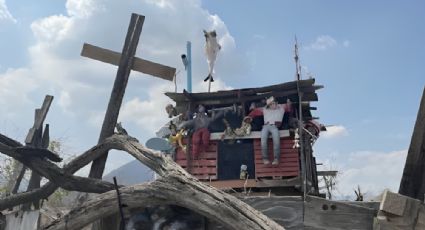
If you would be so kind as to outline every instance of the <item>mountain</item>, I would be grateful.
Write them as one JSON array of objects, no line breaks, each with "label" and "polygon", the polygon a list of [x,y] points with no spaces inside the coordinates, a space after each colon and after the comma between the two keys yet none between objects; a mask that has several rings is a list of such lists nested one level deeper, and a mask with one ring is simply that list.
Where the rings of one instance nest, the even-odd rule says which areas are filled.
[{"label": "mountain", "polygon": [[134,160],[112,171],[103,177],[103,180],[105,180],[113,183],[113,179],[114,175],[117,178],[118,184],[125,185],[130,185],[137,184],[145,182],[152,181],[154,177],[154,172],[146,166],[144,165],[140,162],[136,160]]}]

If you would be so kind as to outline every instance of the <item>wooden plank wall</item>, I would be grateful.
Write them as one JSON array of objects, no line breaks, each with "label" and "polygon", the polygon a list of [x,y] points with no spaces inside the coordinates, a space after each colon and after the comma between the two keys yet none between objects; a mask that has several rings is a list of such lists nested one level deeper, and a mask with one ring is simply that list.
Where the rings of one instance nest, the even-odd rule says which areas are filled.
[{"label": "wooden plank wall", "polygon": [[188,171],[194,176],[198,179],[202,181],[217,180],[217,141],[210,141],[210,144],[206,152],[199,154],[199,158],[192,161],[192,167],[190,171],[188,169],[188,163],[186,153],[179,147],[176,154],[176,163],[178,164]]},{"label": "wooden plank wall", "polygon": [[[281,152],[279,165],[275,166],[269,165],[264,165],[262,161],[261,148],[261,143],[260,139],[254,139],[253,142],[255,158],[255,171],[256,173],[255,178],[279,179],[299,176],[300,174],[299,153],[297,148],[293,149],[294,140],[288,137],[281,138]],[[206,153],[200,154],[198,159],[192,161],[192,168],[190,173],[200,180],[206,181],[213,180],[217,180],[217,141],[211,141]],[[176,162],[185,169],[187,170],[188,164],[186,153],[179,148],[176,154]],[[270,138],[268,145],[269,158],[272,162],[273,158],[272,140]]]},{"label": "wooden plank wall", "polygon": [[[288,137],[283,137],[285,138],[281,138],[280,148],[281,148],[280,160],[279,165],[275,166],[269,165],[264,165],[262,160],[261,147],[261,139],[255,139],[254,141],[255,164],[256,170],[256,178],[282,179],[278,177],[292,177],[299,176],[300,171],[299,158],[298,148],[293,149],[294,140]],[[269,160],[272,161],[273,159],[273,152],[272,141],[273,140],[269,139],[268,144],[268,150]]]}]

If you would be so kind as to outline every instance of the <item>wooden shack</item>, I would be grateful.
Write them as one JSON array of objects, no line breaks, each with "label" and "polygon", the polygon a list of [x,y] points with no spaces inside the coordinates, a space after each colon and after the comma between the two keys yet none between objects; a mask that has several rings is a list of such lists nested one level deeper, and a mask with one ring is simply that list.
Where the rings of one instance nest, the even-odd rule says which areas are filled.
[{"label": "wooden shack", "polygon": [[[263,119],[254,119],[252,123],[252,131],[250,135],[233,138],[226,136],[223,140],[221,137],[225,128],[222,119],[218,119],[211,124],[209,128],[211,133],[209,146],[206,151],[200,154],[197,159],[192,159],[190,143],[190,135],[186,140],[190,147],[185,150],[178,148],[175,158],[176,162],[197,178],[218,188],[245,189],[250,188],[254,192],[274,192],[274,194],[290,194],[295,195],[300,193],[304,177],[306,182],[306,188],[309,194],[319,195],[316,164],[315,158],[311,147],[323,126],[319,126],[311,112],[317,108],[311,106],[311,102],[318,101],[316,91],[324,86],[315,85],[315,79],[308,79],[263,87],[238,89],[206,93],[189,93],[185,91],[181,93],[165,93],[168,97],[175,101],[177,113],[190,114],[194,113],[198,105],[203,105],[212,113],[229,108],[234,108],[232,112],[226,113],[225,118],[233,129],[240,126],[242,120],[249,112],[250,105],[254,104],[259,107],[263,106],[266,98],[274,96],[280,105],[286,102],[289,98],[292,102],[293,111],[289,114],[285,113],[283,124],[279,131],[280,137],[280,161],[278,165],[264,165],[262,161],[260,138]],[[299,146],[295,145],[298,122],[300,115],[303,121],[303,136]],[[241,165],[247,165],[248,179],[240,180],[240,171]],[[268,146],[269,158],[272,159],[273,154],[272,141],[269,136]],[[295,120],[295,126],[288,123]]]}]

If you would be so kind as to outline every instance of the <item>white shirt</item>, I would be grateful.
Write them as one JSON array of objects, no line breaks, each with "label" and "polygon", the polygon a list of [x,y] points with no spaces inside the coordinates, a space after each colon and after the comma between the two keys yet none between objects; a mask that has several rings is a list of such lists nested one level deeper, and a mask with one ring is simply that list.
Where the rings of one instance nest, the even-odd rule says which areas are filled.
[{"label": "white shirt", "polygon": [[274,124],[277,122],[282,122],[283,117],[285,112],[284,106],[278,104],[276,109],[265,108],[265,107],[263,108],[264,124]]}]

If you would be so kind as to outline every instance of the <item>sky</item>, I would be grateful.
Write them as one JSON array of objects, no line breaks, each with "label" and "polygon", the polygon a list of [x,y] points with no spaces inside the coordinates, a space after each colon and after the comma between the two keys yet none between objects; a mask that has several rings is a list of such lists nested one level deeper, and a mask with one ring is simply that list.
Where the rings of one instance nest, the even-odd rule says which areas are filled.
[{"label": "sky", "polygon": [[[218,56],[215,71],[215,80],[212,90],[265,86],[294,80],[295,66],[293,59],[294,40],[296,35],[300,46],[299,54],[304,78],[312,77],[325,88],[318,91],[319,101],[312,104],[319,109],[313,113],[324,124],[329,126],[314,145],[316,161],[324,164],[318,169],[339,171],[336,197],[352,197],[358,184],[367,197],[373,197],[387,188],[397,192],[425,81],[422,68],[425,64],[425,2],[419,0],[406,2],[393,0],[361,1],[314,0],[291,1],[270,0],[266,1],[136,0],[40,0],[36,2],[27,0],[0,0],[0,132],[22,142],[33,122],[34,109],[41,106],[44,96],[49,93],[55,97],[46,120],[50,125],[51,138],[61,140],[68,155],[79,154],[96,144],[117,67],[79,56],[84,42],[121,52],[131,12],[146,16],[136,56],[177,68],[178,92],[186,88],[185,71],[179,56],[186,51],[186,41],[192,41],[193,87],[195,92],[207,91],[207,85],[201,81],[207,76],[208,68],[203,50],[204,40],[202,30],[216,30],[222,48]],[[119,117],[128,132],[144,143],[168,120],[163,107],[172,101],[162,94],[175,88],[171,82],[132,71]],[[133,159],[124,153],[116,151],[111,153],[107,165],[108,172]],[[80,174],[88,172],[86,167]]]}]

